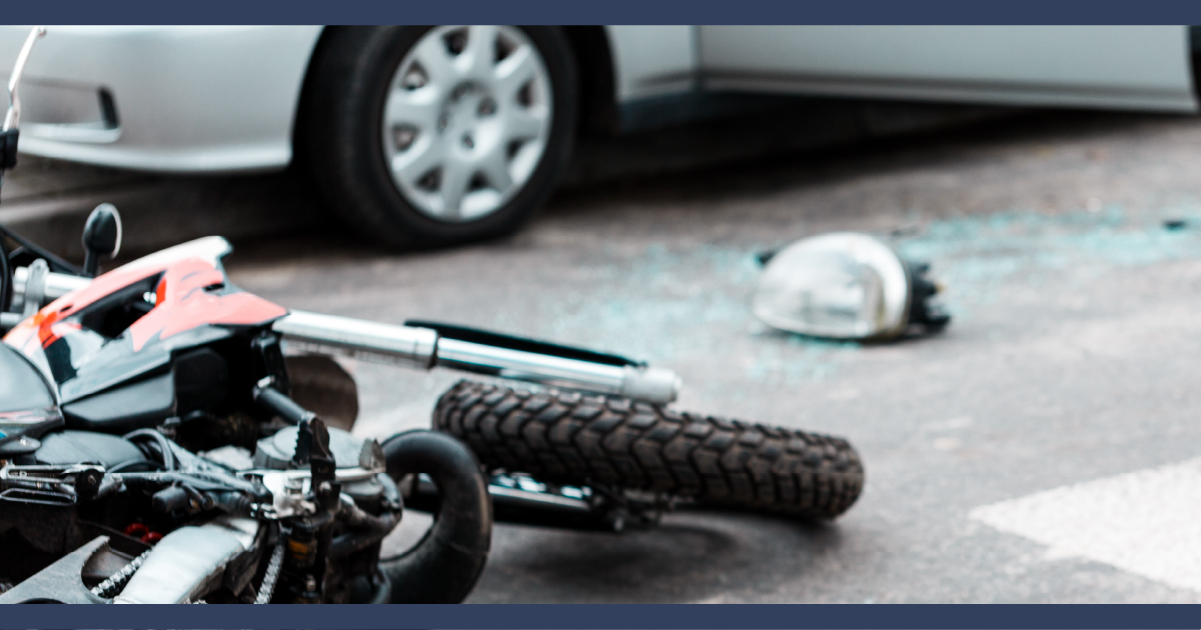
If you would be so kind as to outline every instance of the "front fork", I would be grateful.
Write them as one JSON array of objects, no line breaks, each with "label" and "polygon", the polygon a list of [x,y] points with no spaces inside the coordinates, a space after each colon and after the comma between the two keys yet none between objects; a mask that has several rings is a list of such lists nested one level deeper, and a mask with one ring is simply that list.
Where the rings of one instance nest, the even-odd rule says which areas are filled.
[{"label": "front fork", "polygon": [[428,369],[442,367],[503,378],[617,396],[664,405],[675,400],[680,386],[680,378],[672,371],[647,365],[624,357],[481,330],[433,322],[412,321],[400,326],[300,311],[292,312],[272,323],[272,329],[294,348]]}]

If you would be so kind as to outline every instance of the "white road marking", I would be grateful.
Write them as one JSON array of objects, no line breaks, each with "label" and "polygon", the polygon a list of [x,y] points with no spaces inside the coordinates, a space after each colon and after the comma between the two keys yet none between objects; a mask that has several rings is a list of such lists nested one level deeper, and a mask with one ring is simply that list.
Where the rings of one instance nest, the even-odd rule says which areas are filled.
[{"label": "white road marking", "polygon": [[958,438],[950,437],[941,437],[933,440],[933,446],[937,449],[946,451],[958,449],[962,446],[962,442]]},{"label": "white road marking", "polygon": [[927,422],[921,425],[921,430],[929,432],[955,430],[965,428],[971,426],[974,420],[972,416],[960,416],[948,420]]},{"label": "white road marking", "polygon": [[1026,537],[1048,546],[1047,558],[1078,557],[1104,563],[1172,586],[1201,591],[1201,457],[1180,463],[1142,470],[1053,489],[973,509],[968,515],[1001,531]]},{"label": "white road marking", "polygon": [[861,393],[859,389],[852,387],[845,387],[831,391],[827,395],[827,399],[831,401],[848,401],[856,399],[860,397]]}]

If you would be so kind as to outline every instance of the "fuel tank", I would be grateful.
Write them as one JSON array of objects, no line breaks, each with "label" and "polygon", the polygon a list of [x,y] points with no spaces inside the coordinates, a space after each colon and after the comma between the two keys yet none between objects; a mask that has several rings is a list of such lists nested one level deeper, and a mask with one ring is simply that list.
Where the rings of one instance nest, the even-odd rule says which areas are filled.
[{"label": "fuel tank", "polygon": [[42,374],[26,357],[7,345],[0,344],[0,461],[35,451],[38,446],[38,440],[44,433],[63,427],[63,418],[58,409],[53,390]]}]

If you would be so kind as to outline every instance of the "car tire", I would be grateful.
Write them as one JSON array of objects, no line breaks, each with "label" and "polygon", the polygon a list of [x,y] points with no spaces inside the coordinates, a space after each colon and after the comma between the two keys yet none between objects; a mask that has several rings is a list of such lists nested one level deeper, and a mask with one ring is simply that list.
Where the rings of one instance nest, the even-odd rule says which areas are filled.
[{"label": "car tire", "polygon": [[328,203],[339,217],[367,237],[395,248],[424,248],[450,245],[501,236],[517,230],[547,200],[572,150],[577,112],[577,77],[569,41],[558,27],[451,27],[371,26],[331,28],[320,46],[311,66],[297,145]]}]

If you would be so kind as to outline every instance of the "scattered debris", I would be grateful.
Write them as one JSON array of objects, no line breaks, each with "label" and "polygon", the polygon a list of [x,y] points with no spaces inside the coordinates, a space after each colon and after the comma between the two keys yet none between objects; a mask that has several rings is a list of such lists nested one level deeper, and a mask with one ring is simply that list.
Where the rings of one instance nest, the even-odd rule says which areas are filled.
[{"label": "scattered debris", "polygon": [[946,326],[951,318],[929,300],[940,292],[940,287],[926,277],[930,265],[905,261],[885,243],[865,234],[841,232],[802,239],[780,250],[760,253],[757,257],[766,267],[753,301],[754,314],[768,326],[809,336],[835,339],[884,341],[899,338],[914,327],[927,332],[938,332]]}]

